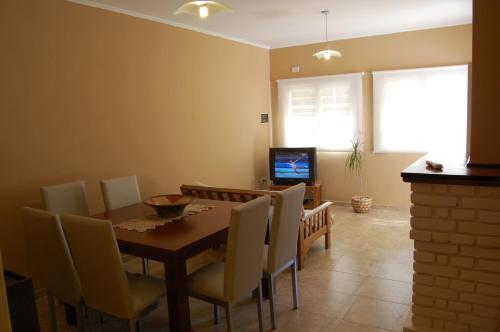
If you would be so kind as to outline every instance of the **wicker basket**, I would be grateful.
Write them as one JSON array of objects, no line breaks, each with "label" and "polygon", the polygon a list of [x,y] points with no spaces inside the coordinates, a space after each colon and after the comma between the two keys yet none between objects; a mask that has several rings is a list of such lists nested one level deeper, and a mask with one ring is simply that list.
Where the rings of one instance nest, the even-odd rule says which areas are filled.
[{"label": "wicker basket", "polygon": [[367,196],[353,196],[351,200],[351,204],[353,208],[356,213],[367,213],[370,209],[372,205],[372,198]]}]

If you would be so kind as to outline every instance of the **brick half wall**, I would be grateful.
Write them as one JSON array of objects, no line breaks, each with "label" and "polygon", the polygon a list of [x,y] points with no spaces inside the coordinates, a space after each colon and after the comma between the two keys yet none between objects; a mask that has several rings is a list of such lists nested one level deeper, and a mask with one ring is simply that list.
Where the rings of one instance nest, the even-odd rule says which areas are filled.
[{"label": "brick half wall", "polygon": [[405,327],[404,332],[430,332],[439,331],[462,332],[500,332],[500,187],[488,187],[469,185],[459,185],[412,183],[411,231],[410,236],[414,241],[415,250],[414,255],[413,297],[412,314]]}]

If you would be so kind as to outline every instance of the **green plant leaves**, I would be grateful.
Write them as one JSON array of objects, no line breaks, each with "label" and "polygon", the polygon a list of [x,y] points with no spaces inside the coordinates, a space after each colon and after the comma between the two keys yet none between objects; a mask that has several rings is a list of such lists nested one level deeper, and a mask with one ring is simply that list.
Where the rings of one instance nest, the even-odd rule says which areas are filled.
[{"label": "green plant leaves", "polygon": [[362,166],[362,156],[360,150],[360,146],[361,144],[358,139],[351,141],[352,145],[352,151],[348,156],[346,160],[345,165],[346,169],[351,173],[356,173],[354,174],[360,175],[361,174]]}]

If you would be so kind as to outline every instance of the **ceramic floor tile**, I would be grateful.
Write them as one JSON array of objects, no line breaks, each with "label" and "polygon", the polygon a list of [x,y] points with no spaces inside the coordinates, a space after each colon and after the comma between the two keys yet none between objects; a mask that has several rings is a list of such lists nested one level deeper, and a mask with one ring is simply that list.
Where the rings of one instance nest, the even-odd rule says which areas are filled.
[{"label": "ceramic floor tile", "polygon": [[408,283],[372,277],[366,277],[362,284],[357,290],[356,294],[366,297],[392,302],[409,305],[411,304],[412,284]]},{"label": "ceramic floor tile", "polygon": [[369,258],[365,258],[364,256],[343,256],[339,262],[333,266],[333,270],[347,273],[368,276],[375,274],[381,265],[380,261]]},{"label": "ceramic floor tile", "polygon": [[401,281],[410,283],[413,279],[413,268],[411,265],[383,262],[375,272],[373,275],[380,278],[388,279],[397,281]]},{"label": "ceramic floor tile", "polygon": [[364,325],[350,322],[343,320],[342,320],[333,331],[334,332],[387,332],[388,330],[378,328],[367,325]]},{"label": "ceramic floor tile", "polygon": [[358,290],[362,285],[364,280],[363,276],[341,272],[335,271],[329,271],[327,272],[318,270],[320,271],[305,272],[299,275],[299,281],[301,282],[302,288],[305,292],[312,287],[320,287],[327,291],[349,294],[356,294]]},{"label": "ceramic floor tile", "polygon": [[389,302],[372,299],[364,297],[357,297],[343,318],[343,319],[347,321],[380,328],[392,331],[401,331],[408,312],[410,310],[410,306]]},{"label": "ceramic floor tile", "polygon": [[[300,298],[299,303],[301,310],[313,313],[318,313],[332,318],[337,317],[342,317],[349,308],[353,302],[355,297],[354,295],[335,292],[326,289],[319,284],[315,287],[301,287]],[[293,300],[291,292],[284,294],[277,293],[277,303],[278,303],[288,308],[292,308],[293,304]]]},{"label": "ceramic floor tile", "polygon": [[291,310],[283,314],[277,321],[278,327],[277,331],[296,332],[302,331],[321,332],[332,331],[340,321],[340,318],[336,317],[326,316],[319,313],[306,311],[298,309],[299,310]]}]

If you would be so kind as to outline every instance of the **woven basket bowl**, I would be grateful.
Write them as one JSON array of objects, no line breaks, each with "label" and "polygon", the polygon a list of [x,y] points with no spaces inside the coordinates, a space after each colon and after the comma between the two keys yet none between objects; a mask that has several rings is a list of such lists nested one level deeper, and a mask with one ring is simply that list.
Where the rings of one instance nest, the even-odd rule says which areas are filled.
[{"label": "woven basket bowl", "polygon": [[363,196],[353,196],[351,200],[351,204],[353,208],[353,210],[357,213],[367,213],[370,209],[372,205],[372,199],[371,197]]},{"label": "woven basket bowl", "polygon": [[182,215],[186,206],[191,202],[193,198],[189,196],[180,195],[176,194],[168,194],[166,195],[160,195],[151,197],[143,201],[144,204],[151,207],[155,209],[156,212],[159,217],[167,218],[171,218],[178,217]]}]

